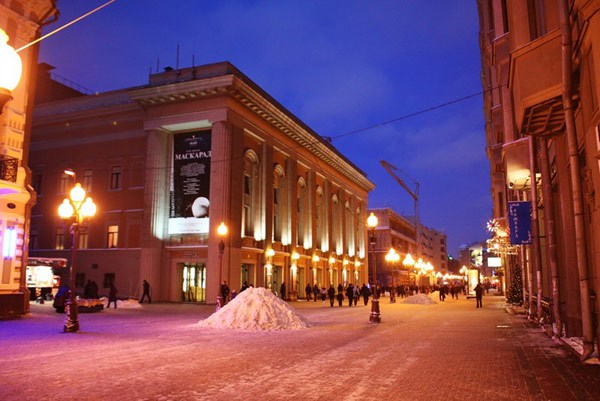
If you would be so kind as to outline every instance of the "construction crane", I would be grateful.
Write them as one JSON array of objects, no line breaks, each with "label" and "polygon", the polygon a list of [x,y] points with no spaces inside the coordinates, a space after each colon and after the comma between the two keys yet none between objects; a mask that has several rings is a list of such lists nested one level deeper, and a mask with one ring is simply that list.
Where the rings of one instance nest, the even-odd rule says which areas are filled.
[{"label": "construction crane", "polygon": [[[413,198],[415,205],[415,234],[416,256],[417,261],[420,256],[420,229],[418,209],[419,192],[419,188],[420,184],[403,171],[384,160],[381,160],[380,163],[385,170],[392,176],[409,195]],[[415,189],[413,191],[395,172],[396,170],[405,175],[413,181],[415,185]]]}]

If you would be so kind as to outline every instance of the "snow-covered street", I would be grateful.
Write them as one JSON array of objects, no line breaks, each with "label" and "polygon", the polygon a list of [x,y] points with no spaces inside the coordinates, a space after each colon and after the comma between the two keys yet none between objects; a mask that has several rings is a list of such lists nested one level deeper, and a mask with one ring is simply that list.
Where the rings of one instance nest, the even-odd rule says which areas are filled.
[{"label": "snow-covered street", "polygon": [[50,304],[32,306],[30,315],[19,320],[0,322],[0,344],[2,351],[2,367],[0,371],[0,399],[6,400],[286,400],[539,400],[600,399],[600,366],[581,365],[563,346],[548,338],[523,318],[505,313],[504,297],[485,296],[483,309],[476,309],[474,300],[459,299],[429,305],[397,303],[391,305],[386,297],[381,299],[382,324],[369,323],[370,306],[347,306],[330,308],[328,303],[299,301],[289,304],[313,326],[297,330],[245,331],[201,327],[198,322],[212,315],[215,306],[180,304],[144,304],[140,307],[114,309],[79,315],[81,333],[62,334],[64,315],[55,313]]}]

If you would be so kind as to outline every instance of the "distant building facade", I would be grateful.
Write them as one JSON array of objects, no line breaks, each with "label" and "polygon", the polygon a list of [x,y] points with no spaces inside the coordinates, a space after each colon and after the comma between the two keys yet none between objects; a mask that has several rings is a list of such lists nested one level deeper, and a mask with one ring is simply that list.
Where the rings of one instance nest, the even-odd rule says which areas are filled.
[{"label": "distant building facade", "polygon": [[[286,298],[304,297],[306,284],[325,286],[367,281],[366,209],[368,192],[375,188],[362,171],[228,62],[151,74],[148,85],[87,96],[68,97],[36,106],[31,148],[31,164],[38,201],[32,215],[31,254],[70,258],[71,237],[55,211],[73,182],[63,171],[70,167],[99,208],[78,245],[78,290],[88,278],[105,287],[114,282],[120,295],[139,296],[141,282],[148,279],[156,300],[213,303],[220,283],[226,281],[232,290],[239,290],[243,283],[267,287],[278,293],[285,282]],[[224,222],[229,232],[224,238],[217,235],[217,226]],[[218,251],[221,239],[224,244],[223,254]]]},{"label": "distant building facade", "polygon": [[[27,312],[29,307],[25,271],[28,245],[29,215],[32,206],[35,202],[35,195],[30,185],[31,176],[27,166],[29,138],[38,53],[38,45],[33,45],[19,52],[22,63],[22,74],[19,84],[11,93],[12,97],[0,112],[0,248],[2,252],[2,263],[0,267],[0,318],[16,317]],[[55,19],[58,13],[54,1],[0,1],[0,28],[9,36],[8,45],[18,49],[32,42],[41,36],[41,26]]]},{"label": "distant building facade", "polygon": [[[599,335],[594,313],[600,308],[596,295],[600,289],[600,211],[596,191],[600,189],[600,166],[597,162],[600,145],[600,51],[600,0],[536,1],[478,0],[482,73],[487,145],[493,196],[494,237],[487,249],[501,257],[508,289],[516,277],[523,277],[523,301],[531,318],[548,325],[550,332],[557,336],[584,337],[583,359],[588,358],[593,350],[593,339]],[[528,232],[516,224],[524,219],[512,214],[518,202],[530,202],[531,233],[529,238],[514,238]]]}]

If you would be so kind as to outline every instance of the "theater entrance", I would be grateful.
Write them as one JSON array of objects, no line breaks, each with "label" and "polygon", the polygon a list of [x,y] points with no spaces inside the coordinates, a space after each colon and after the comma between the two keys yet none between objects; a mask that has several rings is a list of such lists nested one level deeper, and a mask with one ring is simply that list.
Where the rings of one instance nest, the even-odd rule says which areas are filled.
[{"label": "theater entrance", "polygon": [[202,302],[206,302],[206,268],[204,263],[182,263],[182,286],[181,300],[184,302],[190,302],[195,303]]}]

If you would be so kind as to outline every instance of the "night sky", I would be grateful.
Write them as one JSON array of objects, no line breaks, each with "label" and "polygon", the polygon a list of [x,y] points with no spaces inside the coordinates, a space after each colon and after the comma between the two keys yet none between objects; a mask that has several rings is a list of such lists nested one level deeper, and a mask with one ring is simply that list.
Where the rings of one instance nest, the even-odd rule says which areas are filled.
[{"label": "night sky", "polygon": [[[404,215],[414,215],[414,201],[378,163],[383,158],[402,170],[401,177],[414,190],[414,179],[420,183],[420,216],[423,224],[448,233],[448,251],[456,257],[458,245],[486,239],[485,223],[491,216],[489,165],[486,159],[476,1],[469,0],[430,0],[354,1],[350,0],[256,1],[191,0],[187,1],[141,0],[118,0],[105,8],[41,42],[40,60],[56,67],[53,73],[96,92],[147,84],[149,74],[168,66],[182,68],[222,61],[229,61],[320,135],[332,138],[333,145],[362,170],[377,187],[369,196],[370,207],[389,207]],[[59,0],[60,20],[45,27],[45,34],[103,4],[108,0]]]}]

